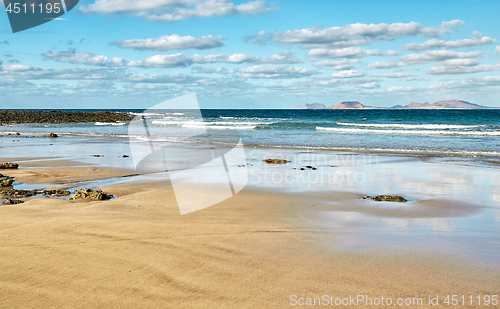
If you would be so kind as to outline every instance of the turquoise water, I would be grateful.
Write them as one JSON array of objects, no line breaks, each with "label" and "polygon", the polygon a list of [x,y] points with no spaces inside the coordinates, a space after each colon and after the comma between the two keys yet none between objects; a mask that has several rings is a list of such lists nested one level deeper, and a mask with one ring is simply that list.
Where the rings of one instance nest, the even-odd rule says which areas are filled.
[{"label": "turquoise water", "polygon": [[[490,110],[202,110],[203,120],[196,118],[195,113],[188,110],[171,110],[145,114],[140,110],[119,110],[135,116],[143,116],[150,127],[157,129],[157,141],[195,142],[191,137],[193,131],[202,129],[215,130],[236,130],[247,146],[302,147],[306,148],[374,150],[420,152],[447,152],[469,154],[500,155],[500,110]],[[23,132],[35,134],[45,134],[51,132],[62,134],[101,137],[111,136],[128,139],[128,123],[80,123],[78,124],[38,124],[2,125],[0,129],[4,133]]]}]

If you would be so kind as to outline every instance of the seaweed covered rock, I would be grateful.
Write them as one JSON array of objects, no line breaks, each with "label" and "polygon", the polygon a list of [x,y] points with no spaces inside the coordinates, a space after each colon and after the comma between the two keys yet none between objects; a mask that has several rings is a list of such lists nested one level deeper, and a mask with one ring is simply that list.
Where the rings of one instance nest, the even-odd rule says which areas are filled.
[{"label": "seaweed covered rock", "polygon": [[114,113],[107,111],[88,112],[74,111],[60,111],[56,110],[48,111],[32,111],[24,110],[20,111],[6,110],[0,110],[0,123],[69,123],[92,122],[106,122],[127,121],[131,121],[133,117],[125,113],[116,112]]},{"label": "seaweed covered rock", "polygon": [[101,190],[94,190],[86,188],[82,189],[81,189],[74,191],[74,192],[70,199],[73,200],[80,199],[101,200],[107,200],[111,198],[111,196],[105,193]]},{"label": "seaweed covered rock", "polygon": [[45,190],[41,193],[45,196],[69,196],[71,194],[70,191],[62,190]]},{"label": "seaweed covered rock", "polygon": [[38,194],[38,192],[31,190],[22,190],[11,189],[7,190],[3,190],[1,191],[0,192],[1,195],[15,198],[28,197],[34,196]]},{"label": "seaweed covered rock", "polygon": [[20,200],[10,199],[9,198],[5,199],[2,203],[4,205],[12,205],[24,203],[24,201]]},{"label": "seaweed covered rock", "polygon": [[0,165],[0,169],[18,169],[19,165],[16,163],[7,162],[5,163],[1,163]]},{"label": "seaweed covered rock", "polygon": [[292,161],[288,161],[283,159],[272,159],[268,158],[270,159],[264,159],[263,161],[267,163],[268,164],[285,164],[289,162],[290,162]]},{"label": "seaweed covered rock", "polygon": [[49,138],[56,138],[59,136],[55,133],[50,133],[49,136]]},{"label": "seaweed covered rock", "polygon": [[0,187],[7,187],[11,186],[13,182],[13,178],[0,174]]},{"label": "seaweed covered rock", "polygon": [[385,195],[378,195],[378,196],[371,197],[373,196],[365,196],[364,199],[371,199],[376,201],[380,201],[399,202],[407,202],[407,200],[401,196]]}]

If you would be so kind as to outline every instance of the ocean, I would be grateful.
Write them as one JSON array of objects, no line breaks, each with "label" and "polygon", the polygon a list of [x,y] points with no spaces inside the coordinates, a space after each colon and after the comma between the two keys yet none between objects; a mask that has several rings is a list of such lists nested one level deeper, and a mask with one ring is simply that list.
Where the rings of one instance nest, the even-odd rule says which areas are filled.
[{"label": "ocean", "polygon": [[[162,133],[154,137],[159,140],[186,143],[197,142],[191,138],[194,131],[199,129],[218,130],[235,130],[242,138],[243,143],[250,147],[293,148],[336,150],[439,153],[496,156],[500,155],[500,109],[484,110],[314,110],[282,109],[266,110],[250,109],[246,110],[214,109],[202,110],[203,119],[197,118],[197,113],[191,110],[167,110],[144,113],[143,109],[127,110],[108,109],[112,112],[124,112],[134,116],[144,117],[149,127],[155,128]],[[0,132],[7,133],[45,134],[52,132],[62,135],[74,135],[79,136],[129,138],[128,123],[97,123],[59,124],[14,124],[0,126]]]}]

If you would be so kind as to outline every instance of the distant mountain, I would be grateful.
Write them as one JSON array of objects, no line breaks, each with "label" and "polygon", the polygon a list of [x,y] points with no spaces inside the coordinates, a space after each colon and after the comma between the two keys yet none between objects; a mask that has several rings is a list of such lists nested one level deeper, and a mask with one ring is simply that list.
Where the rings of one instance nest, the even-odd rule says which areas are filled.
[{"label": "distant mountain", "polygon": [[302,105],[301,105],[296,108],[301,109],[327,109],[327,108],[324,104],[318,103],[310,103],[312,104],[307,103]]},{"label": "distant mountain", "polygon": [[344,102],[337,104],[329,108],[330,109],[358,109],[373,108],[371,107],[365,106],[359,102],[357,101],[344,101]]},{"label": "distant mountain", "polygon": [[440,100],[442,101],[437,101],[433,104],[412,102],[405,106],[397,105],[390,108],[397,109],[486,109],[490,107],[483,106],[459,100]]},{"label": "distant mountain", "polygon": [[364,106],[364,105],[357,101],[345,101],[343,102],[330,107],[326,107],[324,104],[318,103],[308,104],[304,104],[300,106],[298,106],[298,109],[372,109],[376,107],[366,106]]}]

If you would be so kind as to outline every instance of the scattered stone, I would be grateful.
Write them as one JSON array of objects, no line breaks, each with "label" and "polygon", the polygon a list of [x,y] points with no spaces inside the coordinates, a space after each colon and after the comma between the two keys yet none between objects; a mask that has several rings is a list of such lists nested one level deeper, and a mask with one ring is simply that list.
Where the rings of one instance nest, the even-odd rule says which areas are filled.
[{"label": "scattered stone", "polygon": [[128,158],[130,156],[128,155],[123,155],[122,158]]},{"label": "scattered stone", "polygon": [[290,162],[292,161],[288,161],[283,159],[266,159],[262,161],[266,162],[268,164],[285,164],[289,162]]},{"label": "scattered stone", "polygon": [[8,176],[3,176],[5,175],[0,174],[0,187],[7,187],[11,186],[13,182],[13,178]]},{"label": "scattered stone", "polygon": [[104,155],[96,154],[95,153],[94,157],[104,157]]},{"label": "scattered stone", "polygon": [[69,196],[71,194],[70,191],[62,190],[45,190],[41,193],[45,196]]},{"label": "scattered stone", "polygon": [[71,200],[82,199],[103,200],[107,200],[111,198],[111,196],[105,193],[101,190],[94,190],[86,188],[82,189],[81,189],[74,191],[74,192],[70,199]]},{"label": "scattered stone", "polygon": [[34,196],[38,194],[38,192],[30,190],[24,190],[8,189],[10,190],[6,190],[0,191],[0,192],[3,196],[7,196],[15,198],[28,197]]},{"label": "scattered stone", "polygon": [[19,136],[21,134],[18,132],[16,132],[16,135]]},{"label": "scattered stone", "polygon": [[10,199],[9,198],[5,199],[2,203],[4,205],[12,205],[24,203],[24,201],[20,200]]},{"label": "scattered stone", "polygon": [[50,133],[49,136],[49,138],[56,138],[59,136],[55,133]]},{"label": "scattered stone", "polygon": [[316,167],[312,167],[312,170],[317,170],[317,168]]},{"label": "scattered stone", "polygon": [[18,169],[19,165],[16,163],[7,162],[5,163],[1,163],[0,165],[0,169]]},{"label": "scattered stone", "polygon": [[362,198],[367,199],[371,199],[376,201],[380,201],[399,202],[407,202],[407,200],[401,196],[383,195],[379,195],[374,197],[370,196],[366,196]]},{"label": "scattered stone", "polygon": [[305,168],[301,167],[303,168],[300,168],[301,171],[305,170]]},{"label": "scattered stone", "polygon": [[314,167],[310,166],[304,166],[307,168],[312,169]]}]

